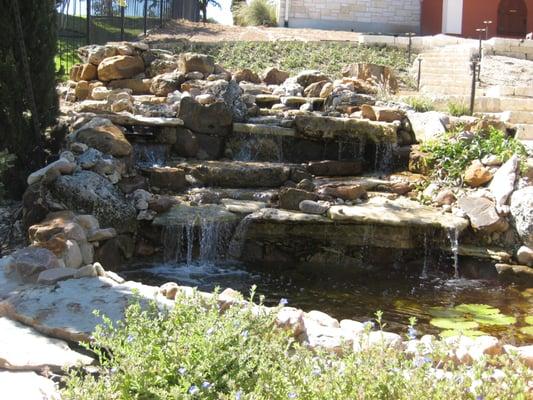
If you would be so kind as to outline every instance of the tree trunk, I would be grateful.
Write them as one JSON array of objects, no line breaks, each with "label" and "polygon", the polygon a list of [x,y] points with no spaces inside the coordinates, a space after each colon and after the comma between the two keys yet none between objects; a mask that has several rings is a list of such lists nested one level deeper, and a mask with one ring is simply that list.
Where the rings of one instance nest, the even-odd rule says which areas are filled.
[{"label": "tree trunk", "polygon": [[24,35],[22,27],[19,4],[18,0],[11,0],[13,15],[16,31],[18,48],[22,66],[22,71],[25,83],[25,90],[27,99],[31,112],[31,118],[34,130],[35,147],[42,150],[42,138],[40,128],[38,112],[33,90],[33,86],[31,76],[24,39]]}]

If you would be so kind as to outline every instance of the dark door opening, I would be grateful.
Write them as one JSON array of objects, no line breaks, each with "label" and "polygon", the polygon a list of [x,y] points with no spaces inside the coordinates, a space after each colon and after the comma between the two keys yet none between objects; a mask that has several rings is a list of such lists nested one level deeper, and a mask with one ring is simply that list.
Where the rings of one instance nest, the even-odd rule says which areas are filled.
[{"label": "dark door opening", "polygon": [[498,34],[502,36],[517,36],[524,37],[527,33],[527,7],[524,0],[501,0],[498,11]]}]

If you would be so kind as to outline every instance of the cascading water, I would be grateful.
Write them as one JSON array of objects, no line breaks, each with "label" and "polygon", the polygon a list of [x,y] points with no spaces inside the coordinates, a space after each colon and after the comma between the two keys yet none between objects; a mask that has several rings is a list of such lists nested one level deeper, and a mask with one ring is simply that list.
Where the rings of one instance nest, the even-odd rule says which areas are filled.
[{"label": "cascading water", "polygon": [[198,218],[190,223],[183,225],[166,227],[163,232],[164,256],[166,262],[177,263],[184,261],[189,265],[196,263],[200,264],[213,263],[222,259],[226,256],[231,238],[234,225],[218,221],[214,221],[206,219]]},{"label": "cascading water", "polygon": [[428,243],[427,232],[424,232],[424,255],[423,268],[422,272],[420,276],[421,279],[427,279],[428,277],[428,264],[429,252]]},{"label": "cascading water", "polygon": [[252,220],[247,216],[242,220],[237,227],[229,245],[228,254],[231,258],[235,259],[239,259],[241,257],[244,247],[247,232],[249,227]]},{"label": "cascading water", "polygon": [[148,143],[135,143],[133,147],[134,151],[134,163],[142,167],[154,167],[164,165],[166,161],[167,149],[168,151],[167,145],[162,144]]},{"label": "cascading water", "polygon": [[454,265],[454,278],[459,278],[459,233],[457,228],[450,228],[448,231],[448,237],[450,241],[451,250],[453,255]]},{"label": "cascading water", "polygon": [[376,145],[374,165],[374,170],[377,172],[388,172],[392,171],[393,167],[393,145],[390,143],[383,143]]}]

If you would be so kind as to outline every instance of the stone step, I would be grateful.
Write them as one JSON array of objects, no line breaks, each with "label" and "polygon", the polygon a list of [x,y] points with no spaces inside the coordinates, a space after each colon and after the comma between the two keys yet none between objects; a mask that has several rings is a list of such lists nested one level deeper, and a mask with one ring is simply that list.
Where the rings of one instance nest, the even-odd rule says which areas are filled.
[{"label": "stone step", "polygon": [[420,91],[422,93],[430,94],[453,95],[466,95],[470,94],[470,88],[463,86],[449,86],[429,85],[421,86]]},{"label": "stone step", "polygon": [[533,124],[515,124],[516,132],[516,133],[515,137],[520,140],[529,141],[533,141]]}]

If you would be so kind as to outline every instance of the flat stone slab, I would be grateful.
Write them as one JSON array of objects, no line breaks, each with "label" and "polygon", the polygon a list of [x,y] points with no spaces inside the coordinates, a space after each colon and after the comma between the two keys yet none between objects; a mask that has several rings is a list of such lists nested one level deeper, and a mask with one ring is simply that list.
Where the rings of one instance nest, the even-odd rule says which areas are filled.
[{"label": "flat stone slab", "polygon": [[107,278],[99,277],[69,280],[60,282],[53,286],[36,286],[32,289],[19,292],[0,303],[0,315],[19,321],[47,335],[71,341],[89,341],[90,337],[96,326],[102,322],[101,317],[94,316],[93,311],[98,310],[113,321],[121,320],[129,303],[133,298],[133,291],[137,290],[140,298],[145,301],[155,299],[162,306],[172,306],[171,302],[158,295],[158,288],[144,285],[134,282],[127,282],[119,284]]},{"label": "flat stone slab", "polygon": [[250,214],[261,209],[266,208],[266,203],[258,201],[235,200],[231,199],[222,199],[221,202],[227,210],[234,213],[243,214]]},{"label": "flat stone slab", "polygon": [[237,223],[240,218],[235,214],[227,210],[224,206],[209,204],[196,206],[192,206],[185,204],[179,204],[174,206],[168,211],[157,216],[153,221],[153,225],[158,226],[177,226],[184,225],[192,226],[210,223],[224,223],[228,224]]},{"label": "flat stone slab", "polygon": [[60,400],[60,395],[54,382],[39,375],[33,372],[20,372],[0,371],[0,381],[1,395],[2,399],[11,400],[9,399],[32,400]]},{"label": "flat stone slab", "polygon": [[233,133],[242,133],[256,135],[284,136],[292,137],[296,136],[296,130],[291,128],[286,128],[274,125],[268,124],[262,124],[240,123],[233,123]]},{"label": "flat stone slab", "polygon": [[26,370],[39,371],[46,367],[50,368],[53,371],[58,372],[64,367],[72,367],[78,365],[89,365],[93,362],[92,358],[71,350],[65,341],[46,337],[31,328],[9,319],[2,317],[0,319],[0,368],[12,370]]},{"label": "flat stone slab", "polygon": [[184,126],[184,121],[178,118],[158,117],[147,117],[140,115],[136,115],[125,112],[120,113],[79,113],[79,116],[90,117],[99,117],[108,119],[115,124],[120,125],[142,126],[165,127],[173,127]]},{"label": "flat stone slab", "polygon": [[0,266],[0,301],[18,293],[22,290],[33,287],[33,284],[24,283],[17,279],[13,274],[9,275],[5,274],[3,267]]},{"label": "flat stone slab", "polygon": [[351,221],[355,223],[378,225],[433,227],[456,230],[460,232],[469,226],[466,219],[454,216],[448,213],[443,213],[436,209],[431,207],[423,206],[418,203],[406,199],[400,198],[396,200],[389,200],[377,197],[371,199],[366,203],[360,205],[350,206],[334,206],[329,209],[328,213],[328,217],[336,221]]}]

